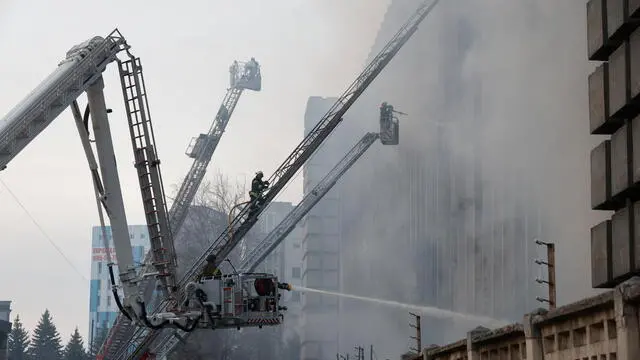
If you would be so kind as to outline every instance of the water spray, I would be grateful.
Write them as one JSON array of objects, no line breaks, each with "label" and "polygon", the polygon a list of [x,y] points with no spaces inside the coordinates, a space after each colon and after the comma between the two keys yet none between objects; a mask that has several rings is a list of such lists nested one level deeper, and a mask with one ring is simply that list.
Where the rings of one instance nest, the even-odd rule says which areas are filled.
[{"label": "water spray", "polygon": [[435,307],[403,303],[395,301],[374,298],[324,290],[309,288],[301,286],[291,286],[290,291],[311,292],[326,295],[332,295],[352,299],[370,302],[382,305],[412,310],[416,311],[428,316],[443,319],[452,319],[461,320],[469,322],[481,323],[493,327],[500,327],[512,323],[511,321],[491,318],[492,317],[481,316],[463,313],[442,309]]}]

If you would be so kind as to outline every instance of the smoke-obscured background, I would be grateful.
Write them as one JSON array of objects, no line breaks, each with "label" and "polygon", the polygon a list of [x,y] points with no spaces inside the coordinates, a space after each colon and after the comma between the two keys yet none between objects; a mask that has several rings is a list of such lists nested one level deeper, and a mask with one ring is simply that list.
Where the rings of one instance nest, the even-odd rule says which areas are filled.
[{"label": "smoke-obscured background", "polygon": [[[587,76],[593,67],[586,59],[585,3],[578,1],[536,0],[443,0],[412,38],[354,106],[319,155],[311,159],[316,177],[303,179],[305,191],[311,188],[365,132],[378,129],[378,106],[385,100],[409,115],[400,117],[400,146],[374,145],[305,221],[327,224],[325,236],[339,246],[322,256],[323,269],[334,269],[317,286],[355,294],[518,320],[522,314],[538,306],[535,297],[545,293],[534,281],[539,272],[532,262],[539,252],[533,238],[556,242],[558,297],[560,305],[590,294],[589,227],[604,215],[589,211],[589,151],[598,140],[588,134]],[[187,140],[207,128],[225,88],[228,76],[226,69],[231,60],[254,56],[263,64],[264,92],[242,101],[213,161],[214,166],[233,177],[261,169],[269,175],[302,137],[302,118],[306,96],[337,96],[387,41],[418,6],[419,0],[315,1],[302,6],[293,2],[240,2],[225,6],[212,2],[193,2],[190,9],[176,9],[174,2],[147,4],[68,2],[68,7],[46,2],[0,2],[0,50],[11,55],[1,59],[2,91],[1,107],[7,111],[37,84],[73,44],[119,26],[144,61],[166,182],[180,182],[191,161],[182,155]],[[58,122],[14,162],[3,178],[72,260],[88,269],[88,228],[97,222],[91,187],[78,145],[64,140],[75,135],[72,120]],[[86,282],[76,275],[71,283],[69,266],[51,254],[30,231],[32,224],[8,197],[3,197],[0,213],[10,227],[4,235],[14,246],[3,256],[2,273],[20,273],[24,281],[39,285],[25,287],[11,279],[0,283],[26,321],[34,324],[44,304],[60,317],[64,334],[86,319]],[[299,331],[304,352],[318,346],[328,360],[359,345],[375,344],[380,355],[394,356],[408,349],[410,332],[408,311],[353,301],[326,300],[327,309],[311,310],[305,294],[302,323],[286,323],[283,335],[289,341]],[[424,318],[424,343],[453,341],[478,324]],[[144,219],[135,185],[124,189],[131,224]],[[122,115],[120,90],[111,76],[107,91],[115,113]],[[43,301],[40,295],[65,282],[66,296]],[[129,159],[127,137],[116,138],[121,164]],[[309,119],[319,119],[330,101],[306,112]],[[296,201],[300,187],[299,177],[284,197]],[[237,340],[232,347],[257,341],[255,337],[232,334]],[[195,240],[179,250],[192,257],[198,251]],[[132,166],[122,166],[122,178],[135,181]],[[61,202],[75,204],[60,215]],[[121,121],[113,126],[121,134],[127,133]],[[331,286],[322,284],[333,275],[337,279]],[[243,28],[229,37],[225,30]],[[47,268],[33,267],[32,263],[47,263]],[[379,13],[389,5],[381,24]],[[219,232],[204,226],[199,232]],[[310,313],[323,314],[317,322]],[[331,220],[317,220],[330,213]],[[302,274],[309,287],[312,279]]]},{"label": "smoke-obscured background", "polygon": [[[440,3],[412,38],[347,115],[345,120],[322,151],[334,157],[333,164],[365,131],[376,130],[379,104],[385,100],[409,115],[400,117],[400,145],[395,147],[376,144],[347,174],[329,200],[340,205],[340,288],[343,292],[420,304],[520,321],[523,314],[540,306],[535,296],[546,296],[546,290],[534,281],[543,274],[533,260],[545,255],[533,240],[556,242],[558,299],[561,305],[594,293],[590,285],[590,227],[602,216],[589,211],[589,153],[596,141],[589,135],[587,77],[593,67],[586,59],[586,12],[584,2],[509,0],[476,1],[453,0]],[[334,333],[338,349],[347,352],[356,344],[375,344],[387,354],[398,354],[407,350],[412,332],[408,312],[342,299],[335,326],[324,330]],[[421,2],[416,0],[393,0],[370,52],[375,55]],[[455,341],[478,324],[423,318],[425,344]]]}]

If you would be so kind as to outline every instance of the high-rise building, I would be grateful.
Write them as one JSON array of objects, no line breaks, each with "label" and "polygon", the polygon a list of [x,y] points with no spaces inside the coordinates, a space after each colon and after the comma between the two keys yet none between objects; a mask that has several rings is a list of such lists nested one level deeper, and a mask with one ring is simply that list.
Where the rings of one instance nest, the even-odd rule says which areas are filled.
[{"label": "high-rise building", "polygon": [[[341,283],[340,270],[341,225],[339,188],[336,186],[323,197],[307,214],[301,222],[303,260],[302,265],[302,284],[306,287],[339,292]],[[339,302],[336,297],[310,293],[302,294],[301,347],[301,359],[308,360],[334,358],[337,351],[339,335],[337,331],[339,308]],[[306,195],[330,171],[357,139],[351,140],[338,130],[327,139],[324,144],[305,164],[303,170],[303,191]],[[335,102],[337,98],[310,97],[308,101],[304,118],[305,137]]]},{"label": "high-rise building", "polygon": [[10,312],[11,314],[11,301],[0,301],[0,360],[8,360],[8,337],[11,331]]},{"label": "high-rise building", "polygon": [[[108,255],[111,255],[111,261],[116,264],[113,268],[115,278],[117,283],[119,284],[117,261],[112,235],[111,226],[105,228],[107,236],[106,242],[103,237],[102,228],[95,225],[92,230],[91,279],[90,286],[89,333],[87,339],[91,344],[99,329],[104,329],[108,330],[113,324],[119,313],[118,309],[111,290],[111,284],[108,265]],[[142,265],[145,255],[149,249],[150,244],[149,240],[148,229],[146,225],[129,225],[129,232],[132,249],[134,263]]]},{"label": "high-rise building", "polygon": [[[298,225],[267,257],[256,270],[278,275],[279,281],[290,283],[294,286],[301,285],[301,275],[302,253],[300,228]],[[282,293],[281,305],[288,307],[285,316],[284,325],[277,328],[277,340],[299,338],[298,327],[301,303],[301,297],[298,291]],[[254,228],[257,241],[261,241],[268,234],[295,208],[291,202],[273,202],[263,212]],[[282,346],[276,346],[274,358],[281,357]]]}]

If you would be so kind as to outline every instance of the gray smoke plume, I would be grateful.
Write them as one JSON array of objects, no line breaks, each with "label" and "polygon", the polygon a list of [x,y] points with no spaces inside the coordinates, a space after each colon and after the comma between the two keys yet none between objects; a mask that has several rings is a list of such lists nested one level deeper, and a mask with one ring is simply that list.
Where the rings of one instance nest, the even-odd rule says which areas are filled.
[{"label": "gray smoke plume", "polygon": [[[532,261],[542,253],[534,244],[535,239],[556,243],[558,298],[560,305],[594,293],[590,285],[590,227],[604,216],[589,210],[589,152],[598,140],[588,134],[587,76],[594,66],[586,60],[586,12],[584,2],[509,0],[451,0],[442,2],[348,114],[334,136],[347,146],[377,126],[377,105],[386,100],[408,115],[400,118],[401,135],[399,147],[374,146],[347,174],[335,192],[340,199],[341,229],[341,289],[347,293],[429,305],[520,321],[523,313],[540,306],[534,299],[547,291],[534,282],[540,271]],[[385,347],[395,352],[407,348],[409,329],[407,313],[341,300],[341,328],[324,330],[339,333],[338,346],[346,351],[356,343],[385,341]],[[393,0],[371,52],[371,57],[384,45],[417,6],[419,0]],[[424,337],[430,342],[446,342],[458,339],[475,326],[423,318]],[[367,319],[366,326],[349,313]]]}]

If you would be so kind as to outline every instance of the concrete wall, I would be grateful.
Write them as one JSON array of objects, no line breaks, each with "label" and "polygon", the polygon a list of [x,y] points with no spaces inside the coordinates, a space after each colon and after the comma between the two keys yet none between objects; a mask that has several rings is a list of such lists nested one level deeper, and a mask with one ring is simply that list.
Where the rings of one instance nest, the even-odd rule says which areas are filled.
[{"label": "concrete wall", "polygon": [[613,290],[549,311],[541,309],[534,313],[525,315],[522,322],[493,330],[477,328],[469,332],[466,339],[442,346],[434,346],[424,349],[421,359],[430,360],[524,360],[573,360],[577,359],[598,360],[640,360],[640,333],[639,329],[640,291],[640,278],[635,277],[619,285]]},{"label": "concrete wall", "polygon": [[[302,235],[302,284],[306,287],[334,291],[340,291],[340,227],[339,216],[340,202],[338,188],[333,188],[307,214],[300,223]],[[324,360],[333,359],[337,350],[338,336],[336,326],[338,320],[339,304],[337,297],[312,293],[302,294],[301,341],[301,351],[300,358],[304,360]],[[303,167],[303,192],[308,193],[328,173],[343,155],[338,137],[332,135],[326,141],[325,145],[316,152]],[[336,102],[335,98],[312,97],[308,99],[304,120],[305,137],[326,112]]]},{"label": "concrete wall", "polygon": [[591,207],[595,210],[615,212],[609,219],[593,227],[591,231],[592,266],[592,286],[596,288],[610,288],[630,277],[640,269],[640,256],[637,223],[640,218],[640,121],[640,34],[640,2],[633,0],[590,0],[587,5],[588,60],[602,62],[588,78],[589,92],[590,132],[602,138],[601,143],[591,151]]}]

